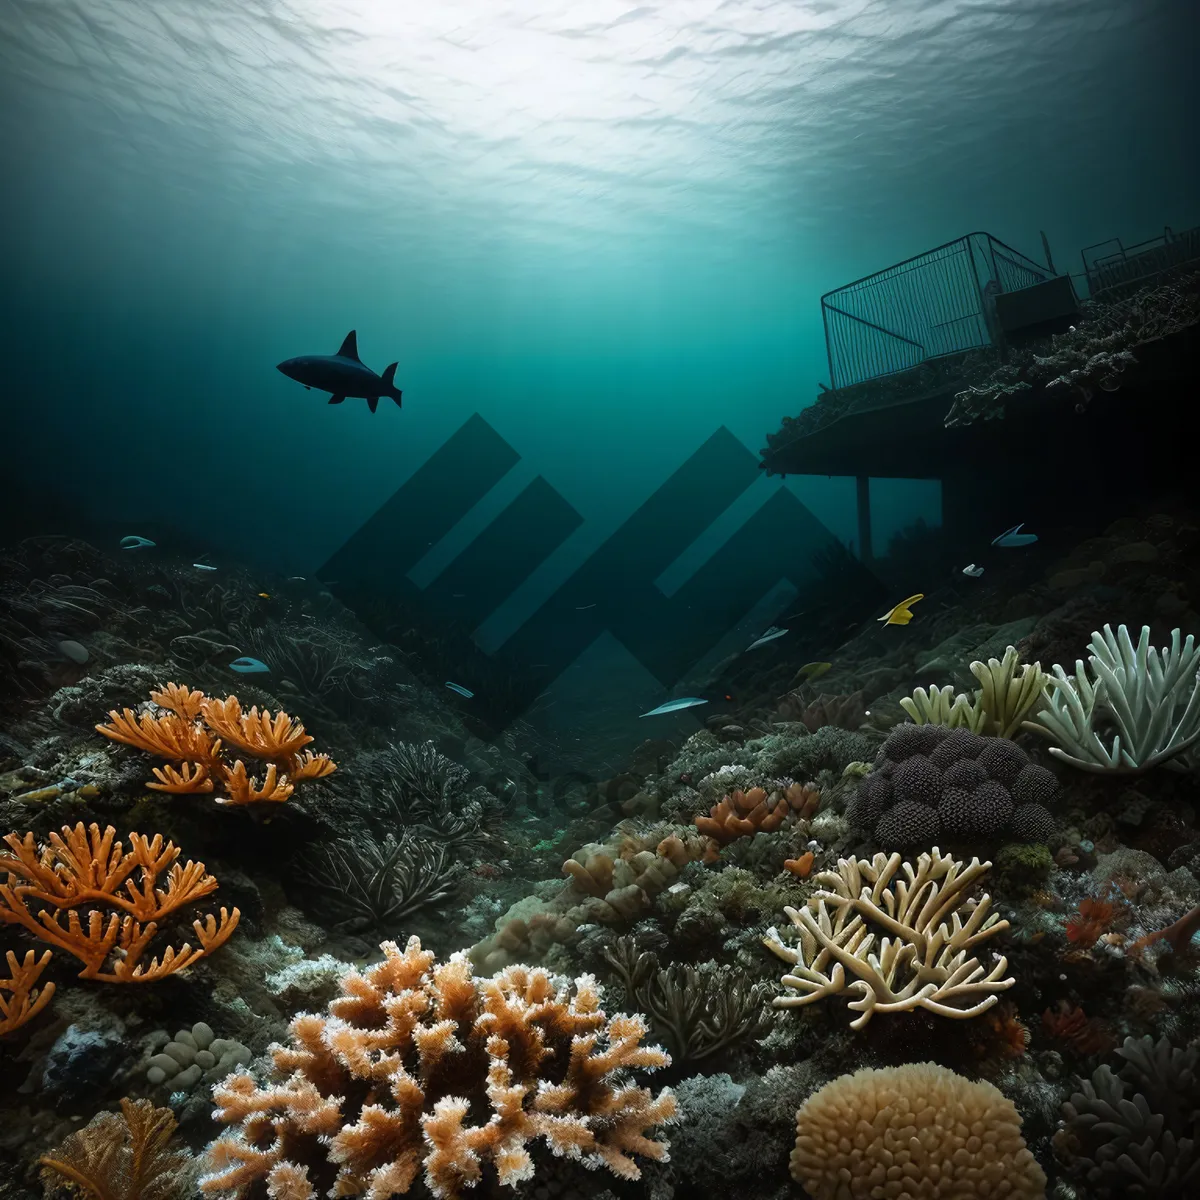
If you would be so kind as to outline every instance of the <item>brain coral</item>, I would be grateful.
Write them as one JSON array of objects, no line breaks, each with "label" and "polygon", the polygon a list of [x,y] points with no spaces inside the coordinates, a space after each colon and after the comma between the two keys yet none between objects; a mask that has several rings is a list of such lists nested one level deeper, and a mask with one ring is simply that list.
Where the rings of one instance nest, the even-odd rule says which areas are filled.
[{"label": "brain coral", "polygon": [[975,1200],[1043,1200],[1047,1179],[1022,1139],[1020,1117],[1013,1103],[990,1083],[972,1081],[930,1062],[878,1069],[867,1068],[835,1078],[807,1099],[797,1112],[797,1139],[791,1157],[791,1174],[814,1200]]},{"label": "brain coral", "polygon": [[982,736],[964,728],[952,729],[943,726],[906,724],[896,727],[881,749],[871,772],[862,779],[848,815],[860,827],[871,831],[877,842],[886,849],[924,848],[940,840],[1047,840],[1056,824],[1047,806],[1058,794],[1057,780],[1049,770],[1030,762],[1024,751],[1008,739]]},{"label": "brain coral", "polygon": [[246,1200],[311,1200],[332,1196],[361,1196],[377,1200],[408,1193],[419,1175],[435,1198],[457,1198],[484,1179],[488,1165],[497,1184],[514,1188],[533,1177],[534,1165],[526,1145],[542,1138],[555,1153],[633,1180],[641,1176],[632,1154],[665,1161],[667,1145],[647,1134],[675,1117],[675,1099],[667,1089],[656,1096],[630,1082],[630,1069],[668,1066],[670,1057],[657,1047],[641,1045],[646,1029],[641,1016],[605,1016],[594,979],[582,976],[572,989],[556,986],[546,972],[513,965],[490,979],[475,980],[464,954],[439,965],[414,936],[402,953],[394,943],[383,943],[384,960],[364,971],[349,972],[327,1014],[301,1014],[291,1023],[291,1045],[273,1045],[274,1078],[261,1087],[248,1072],[236,1072],[214,1089],[216,1119],[239,1126],[208,1147],[210,1171],[200,1187]]}]

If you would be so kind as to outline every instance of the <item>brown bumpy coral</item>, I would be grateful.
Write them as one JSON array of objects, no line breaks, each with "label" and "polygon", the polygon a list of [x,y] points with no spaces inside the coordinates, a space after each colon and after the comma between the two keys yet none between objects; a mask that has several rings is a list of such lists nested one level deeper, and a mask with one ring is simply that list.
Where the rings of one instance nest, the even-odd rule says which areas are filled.
[{"label": "brown bumpy coral", "polygon": [[159,957],[143,961],[163,919],[212,893],[219,885],[200,862],[176,863],[181,851],[159,835],[149,838],[131,832],[128,853],[112,828],[80,824],[50,835],[47,845],[39,847],[32,833],[4,837],[10,853],[0,854],[0,871],[7,872],[7,882],[0,886],[0,924],[20,925],[42,941],[69,953],[85,964],[79,978],[122,983],[153,981],[181,970],[221,946],[235,930],[240,916],[238,908],[192,922],[199,946],[167,947]]},{"label": "brown bumpy coral", "polygon": [[[303,749],[313,740],[301,723],[282,711],[273,716],[254,707],[244,713],[236,696],[220,700],[210,699],[201,692],[172,683],[151,693],[151,701],[162,711],[136,713],[129,708],[109,712],[110,724],[97,724],[96,729],[109,738],[172,761],[152,770],[156,781],[146,784],[151,789],[173,794],[209,794],[220,783],[224,793],[214,797],[219,804],[238,806],[286,802],[299,782],[326,777],[337,768],[328,756]],[[241,757],[231,760],[226,747],[266,764],[262,782],[250,775]]]},{"label": "brown bumpy coral", "polygon": [[633,1180],[641,1176],[633,1154],[665,1161],[667,1145],[647,1133],[675,1117],[675,1098],[665,1089],[658,1097],[628,1081],[630,1069],[664,1067],[671,1059],[659,1048],[640,1044],[647,1030],[641,1016],[605,1016],[595,980],[584,975],[571,991],[557,988],[545,971],[513,966],[490,979],[475,979],[464,954],[439,965],[414,936],[403,952],[393,943],[383,943],[384,961],[363,972],[350,972],[326,1015],[301,1014],[291,1024],[291,1045],[272,1047],[276,1079],[260,1088],[248,1073],[234,1073],[213,1091],[219,1120],[241,1126],[209,1147],[210,1170],[201,1188],[246,1200],[266,1195],[275,1200],[313,1200],[327,1196],[389,1197],[407,1193],[422,1171],[427,1188],[438,1198],[456,1198],[481,1181],[489,1164],[499,1185],[514,1187],[533,1177],[534,1165],[526,1146],[541,1137],[555,1153]]},{"label": "brown bumpy coral", "polygon": [[1043,1200],[1047,1178],[1022,1139],[1020,1118],[1013,1103],[989,1082],[975,1082],[930,1062],[878,1069],[865,1069],[836,1078],[812,1095],[797,1112],[797,1140],[791,1156],[791,1174],[814,1200],[925,1200],[955,1197],[1003,1197],[1007,1200]]}]

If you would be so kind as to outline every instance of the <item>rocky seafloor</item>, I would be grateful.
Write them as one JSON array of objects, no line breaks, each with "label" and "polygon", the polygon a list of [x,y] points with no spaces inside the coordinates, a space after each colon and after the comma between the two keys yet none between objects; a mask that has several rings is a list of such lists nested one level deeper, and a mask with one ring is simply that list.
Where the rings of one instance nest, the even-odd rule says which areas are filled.
[{"label": "rocky seafloor", "polygon": [[[1196,813],[1200,704],[1188,633],[1200,632],[1200,514],[1175,498],[1094,529],[1071,513],[1027,550],[996,553],[976,580],[932,531],[913,530],[873,572],[831,560],[796,632],[721,669],[731,701],[689,737],[646,742],[618,778],[561,795],[531,770],[537,735],[519,724],[499,736],[475,725],[460,698],[422,680],[419,660],[376,641],[319,585],[42,537],[8,549],[0,576],[0,835],[8,834],[0,902],[0,1016],[0,1196],[299,1198],[332,1195],[703,1196],[1193,1196],[1197,1188],[1200,847]],[[1124,625],[1133,666],[1121,692],[1092,636],[1109,628],[1118,659]],[[907,626],[875,619],[917,584],[926,591]],[[887,1122],[908,1111],[923,1133],[919,1152]],[[228,665],[246,655],[271,669],[242,675]],[[966,1133],[944,1117],[980,1109]],[[917,1062],[954,1071],[913,1080]]]}]

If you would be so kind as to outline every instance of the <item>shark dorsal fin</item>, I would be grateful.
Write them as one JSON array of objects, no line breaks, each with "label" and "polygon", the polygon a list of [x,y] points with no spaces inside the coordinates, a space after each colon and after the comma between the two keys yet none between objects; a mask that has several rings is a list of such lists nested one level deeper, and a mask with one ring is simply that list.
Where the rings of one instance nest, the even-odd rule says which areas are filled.
[{"label": "shark dorsal fin", "polygon": [[356,335],[356,331],[352,330],[347,334],[336,356],[349,359],[353,361],[360,362],[357,346]]}]

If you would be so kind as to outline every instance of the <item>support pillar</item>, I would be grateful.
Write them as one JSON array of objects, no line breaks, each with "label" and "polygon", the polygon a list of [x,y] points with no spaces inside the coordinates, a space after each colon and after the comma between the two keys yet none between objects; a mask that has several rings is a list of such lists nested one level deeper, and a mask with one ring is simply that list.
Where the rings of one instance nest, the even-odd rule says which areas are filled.
[{"label": "support pillar", "polygon": [[860,561],[867,565],[873,561],[873,551],[871,531],[870,476],[858,475],[856,480],[857,518],[859,555]]}]

